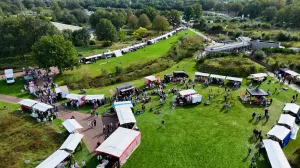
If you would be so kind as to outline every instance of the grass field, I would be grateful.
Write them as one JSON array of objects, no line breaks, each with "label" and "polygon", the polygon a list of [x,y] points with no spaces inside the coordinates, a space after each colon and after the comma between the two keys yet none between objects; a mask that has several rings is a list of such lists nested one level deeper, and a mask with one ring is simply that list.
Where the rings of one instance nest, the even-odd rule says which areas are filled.
[{"label": "grass field", "polygon": [[[289,102],[295,92],[290,89],[279,94],[272,94],[273,104],[270,108],[270,120],[266,123],[264,118],[258,123],[250,119],[253,112],[264,114],[264,108],[259,106],[245,105],[239,101],[238,96],[240,92],[244,92],[248,83],[245,79],[242,88],[236,91],[231,92],[233,99],[229,100],[232,107],[231,111],[222,110],[223,103],[224,89],[217,86],[210,86],[204,89],[201,84],[195,86],[196,91],[202,95],[204,101],[208,99],[208,93],[210,88],[217,96],[213,98],[209,107],[202,104],[195,106],[176,107],[176,109],[172,109],[170,104],[173,99],[173,95],[169,95],[167,103],[161,107],[159,104],[158,97],[152,97],[152,102],[146,105],[146,112],[135,117],[142,134],[142,143],[123,167],[185,167],[228,167],[236,168],[249,167],[251,157],[246,157],[248,146],[253,149],[252,157],[257,151],[256,146],[258,142],[252,135],[252,130],[256,128],[263,131],[264,137],[282,113],[282,109],[285,102]],[[170,73],[174,70],[185,70],[192,77],[195,71],[195,62],[192,60],[183,60],[177,69],[177,64],[170,69],[159,74],[163,77],[163,74]],[[296,140],[291,140],[284,150],[287,157],[291,157],[295,149],[300,146],[300,138]],[[115,85],[107,87],[87,90],[87,94],[105,94],[109,97],[109,90],[114,89]],[[258,167],[270,167],[266,154],[257,159]],[[263,83],[260,87],[265,90],[270,89],[274,91],[276,87],[281,87],[277,82],[273,81],[271,84]],[[143,78],[129,82],[138,87],[143,86]],[[161,114],[157,115],[149,112],[150,107],[161,110]],[[168,88],[183,88],[183,86],[173,85],[169,85]],[[166,121],[165,127],[160,127],[161,119]],[[134,108],[141,109],[141,103]],[[102,112],[107,109],[98,109]],[[300,100],[296,100],[299,105]],[[78,91],[73,92],[78,94]]]},{"label": "grass field", "polygon": [[8,84],[7,85],[6,80],[0,80],[0,94],[8,95],[13,96],[20,98],[32,98],[32,96],[26,91],[22,93],[21,90],[25,88],[24,87],[25,82],[20,78],[16,78],[14,84]]},{"label": "grass field", "polygon": [[176,42],[179,37],[186,34],[187,35],[195,35],[194,33],[188,30],[185,31],[182,31],[178,33],[178,35],[173,36],[166,40],[159,42],[158,44],[147,46],[145,51],[142,49],[139,50],[134,52],[128,53],[121,57],[116,58],[116,57],[107,60],[105,59],[98,61],[94,64],[82,65],[80,69],[78,69],[71,71],[63,72],[65,73],[61,76],[58,77],[54,80],[58,83],[60,83],[67,78],[72,78],[79,79],[85,74],[91,77],[95,77],[101,74],[103,69],[104,69],[109,72],[115,72],[115,67],[118,66],[124,68],[128,67],[131,64],[138,63],[144,63],[151,60],[155,59],[167,53],[172,45],[172,43]]}]

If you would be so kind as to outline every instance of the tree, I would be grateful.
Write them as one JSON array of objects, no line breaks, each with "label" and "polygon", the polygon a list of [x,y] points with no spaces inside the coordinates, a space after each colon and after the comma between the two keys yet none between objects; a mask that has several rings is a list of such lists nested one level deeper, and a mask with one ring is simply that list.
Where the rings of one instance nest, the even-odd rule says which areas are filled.
[{"label": "tree", "polygon": [[232,3],[229,7],[229,11],[235,12],[235,16],[236,15],[240,12],[242,11],[243,7],[243,5],[241,3],[237,2],[236,3]]},{"label": "tree", "polygon": [[89,22],[93,28],[96,28],[96,26],[99,22],[100,19],[110,19],[111,16],[110,13],[105,10],[101,9],[99,9],[90,16]]},{"label": "tree", "polygon": [[112,12],[111,21],[114,26],[118,29],[122,27],[126,22],[126,18],[121,14],[123,13]]},{"label": "tree", "polygon": [[255,50],[252,55],[253,55],[253,57],[257,60],[262,61],[260,60],[264,60],[266,55],[264,51],[260,50]]},{"label": "tree", "polygon": [[123,30],[119,30],[118,37],[121,41],[124,41],[126,37],[126,32]]},{"label": "tree", "polygon": [[90,33],[87,28],[81,28],[83,29],[73,31],[72,36],[72,41],[75,46],[88,46],[89,42],[89,41],[91,37]]},{"label": "tree", "polygon": [[214,8],[216,2],[213,0],[200,0],[200,2],[203,8],[203,10],[207,11],[208,10],[212,10],[210,9]]},{"label": "tree", "polygon": [[265,8],[267,9],[263,12],[263,16],[266,20],[267,21],[272,21],[275,17],[277,13],[277,9],[276,8],[272,6],[272,7]]},{"label": "tree", "polygon": [[73,34],[72,30],[68,29],[63,29],[65,30],[62,30],[61,34],[64,38],[66,40],[72,41],[73,37],[72,32]]},{"label": "tree", "polygon": [[61,14],[62,16],[62,11],[60,7],[56,1],[54,1],[52,7],[52,12],[53,10],[52,14],[52,18],[55,22],[55,20],[60,20],[62,18]]},{"label": "tree", "polygon": [[137,26],[138,22],[138,21],[137,17],[133,15],[132,17],[131,15],[128,21],[128,26],[134,30]]},{"label": "tree", "polygon": [[286,5],[289,5],[293,4],[293,0],[286,0]]},{"label": "tree", "polygon": [[179,11],[173,9],[167,14],[166,18],[167,16],[168,21],[170,24],[170,25],[174,26],[178,26],[180,25],[181,15]]},{"label": "tree", "polygon": [[129,18],[133,15],[132,10],[131,8],[127,8],[126,11],[127,17],[127,21],[129,21]]},{"label": "tree", "polygon": [[146,14],[142,14],[138,19],[138,25],[139,27],[143,27],[148,29],[151,28],[152,24],[147,15]]},{"label": "tree", "polygon": [[74,15],[79,23],[87,23],[89,19],[89,17],[84,10],[80,9],[75,9],[71,11],[71,14]]},{"label": "tree", "polygon": [[221,3],[217,3],[214,8],[215,11],[223,11],[225,7],[224,8],[224,3],[220,2]]},{"label": "tree", "polygon": [[193,10],[192,6],[187,6],[189,7],[185,7],[184,10],[184,20],[188,22],[189,21],[193,18],[194,14],[194,10]]},{"label": "tree", "polygon": [[40,68],[48,69],[53,66],[57,67],[59,69],[60,73],[62,73],[66,70],[71,70],[75,67],[78,68],[80,64],[79,64],[75,47],[74,46],[71,42],[66,40],[61,36],[57,35],[52,36],[46,35],[48,36],[44,36],[32,46],[32,52],[35,59],[37,63]]},{"label": "tree", "polygon": [[200,4],[198,3],[193,5],[194,17],[195,20],[200,20],[202,17],[202,8]]},{"label": "tree", "polygon": [[97,39],[99,40],[103,40],[112,42],[116,41],[117,37],[117,31],[113,24],[112,24],[110,20],[104,19],[100,19],[100,20],[96,27],[96,31]]},{"label": "tree", "polygon": [[152,22],[153,20],[156,16],[158,14],[157,10],[152,7],[148,6],[147,6],[143,8],[141,12],[142,12],[142,13],[147,15]]},{"label": "tree", "polygon": [[135,38],[143,38],[147,32],[147,29],[142,27],[141,27],[135,31],[134,32],[133,34]]},{"label": "tree", "polygon": [[168,30],[168,29],[170,26],[167,20],[164,16],[157,15],[154,19],[153,22],[153,29],[159,31],[157,32],[161,31],[164,31]]}]

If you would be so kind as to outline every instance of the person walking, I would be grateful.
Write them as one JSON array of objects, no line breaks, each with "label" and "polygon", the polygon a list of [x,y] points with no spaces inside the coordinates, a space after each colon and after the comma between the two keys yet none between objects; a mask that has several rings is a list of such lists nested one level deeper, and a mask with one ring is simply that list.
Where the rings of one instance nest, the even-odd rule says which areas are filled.
[{"label": "person walking", "polygon": [[99,114],[97,110],[96,113],[97,119]]},{"label": "person walking", "polygon": [[82,163],[82,168],[87,168],[85,160],[83,160]]},{"label": "person walking", "polygon": [[268,114],[269,110],[268,108],[265,108],[265,116]]},{"label": "person walking", "polygon": [[249,167],[253,168],[256,168],[256,159],[254,155],[251,160],[251,166]]},{"label": "person walking", "polygon": [[104,134],[106,130],[105,126],[106,127],[104,123],[103,126],[103,132]]},{"label": "person walking", "polygon": [[94,119],[93,122],[93,126],[96,127],[96,119]]},{"label": "person walking", "polygon": [[298,97],[298,92],[296,95],[296,101]]},{"label": "person walking", "polygon": [[252,115],[252,120],[255,118],[256,114],[254,111]]},{"label": "person walking", "polygon": [[165,122],[163,119],[161,122],[162,126],[164,126]]},{"label": "person walking", "polygon": [[271,97],[270,102],[270,106],[272,104],[273,100]]},{"label": "person walking", "polygon": [[269,114],[266,114],[265,119],[266,117],[266,122],[268,122],[269,118]]}]

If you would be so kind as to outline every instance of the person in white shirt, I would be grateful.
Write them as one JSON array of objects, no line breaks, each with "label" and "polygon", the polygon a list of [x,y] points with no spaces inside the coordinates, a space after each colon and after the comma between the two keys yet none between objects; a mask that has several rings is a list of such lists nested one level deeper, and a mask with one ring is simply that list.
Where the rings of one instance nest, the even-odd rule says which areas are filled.
[{"label": "person in white shirt", "polygon": [[82,167],[85,168],[86,168],[86,164],[84,159],[82,162]]}]

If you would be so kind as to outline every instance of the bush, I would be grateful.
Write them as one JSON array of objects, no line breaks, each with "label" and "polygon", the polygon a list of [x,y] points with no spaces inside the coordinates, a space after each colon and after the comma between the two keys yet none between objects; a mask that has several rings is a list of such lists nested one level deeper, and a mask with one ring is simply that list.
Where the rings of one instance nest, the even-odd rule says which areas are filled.
[{"label": "bush", "polygon": [[120,74],[123,70],[123,68],[119,66],[117,66],[115,67],[116,71],[116,74]]},{"label": "bush", "polygon": [[96,41],[94,40],[90,40],[89,43],[89,45],[96,45]]},{"label": "bush", "polygon": [[289,33],[282,31],[280,32],[276,35],[276,39],[279,41],[290,41],[291,39],[291,35]]},{"label": "bush", "polygon": [[242,36],[243,35],[243,31],[239,29],[237,29],[236,31],[235,29],[234,35],[236,38]]},{"label": "bush", "polygon": [[103,47],[107,47],[112,46],[113,42],[109,41],[104,41],[102,45]]},{"label": "bush", "polygon": [[252,54],[252,55],[255,59],[260,61],[264,60],[266,55],[264,51],[260,50],[255,50]]}]

